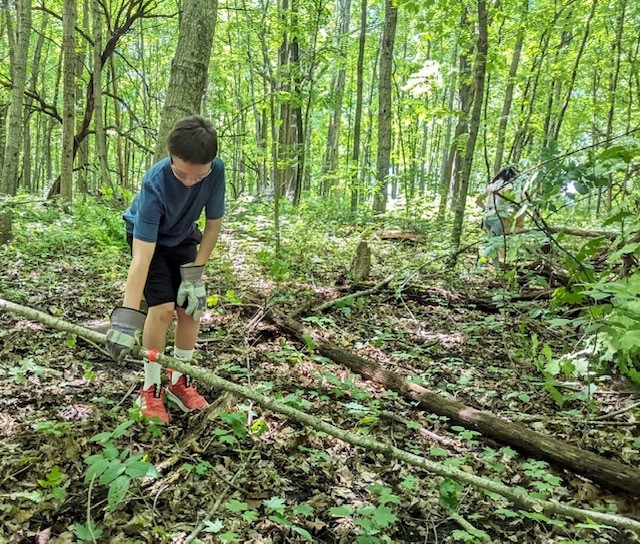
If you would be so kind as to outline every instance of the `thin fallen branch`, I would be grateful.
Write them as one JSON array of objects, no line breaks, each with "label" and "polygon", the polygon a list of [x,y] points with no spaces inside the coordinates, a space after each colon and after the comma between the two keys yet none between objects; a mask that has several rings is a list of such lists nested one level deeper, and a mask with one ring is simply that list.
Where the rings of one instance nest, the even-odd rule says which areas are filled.
[{"label": "thin fallen branch", "polygon": [[[467,406],[449,397],[442,396],[414,383],[409,382],[401,375],[383,368],[377,363],[314,337],[315,349],[322,355],[349,368],[364,378],[375,382],[398,393],[421,409],[445,416],[466,427],[477,431],[500,442],[527,452],[535,457],[549,460],[568,469],[587,477],[605,488],[625,492],[637,497],[640,496],[640,472],[629,466],[602,457],[592,452],[578,448],[558,439],[533,431],[521,425],[505,420],[490,413]],[[267,317],[286,333],[304,343],[307,332],[298,321],[293,320],[278,310],[272,309]]]},{"label": "thin fallen branch", "polygon": [[[351,300],[372,294],[383,289],[386,286],[394,279],[395,275],[391,275],[386,278],[371,288],[353,293],[324,303],[312,309],[312,314],[321,313],[329,308],[337,305],[344,301]],[[289,314],[294,318],[302,313],[303,309],[301,308]]]},{"label": "thin fallen branch", "polygon": [[640,401],[614,411],[602,414],[594,418],[597,421],[601,421],[609,419],[640,407]]},{"label": "thin fallen branch", "polygon": [[[441,464],[363,435],[346,431],[318,418],[281,403],[251,389],[228,381],[211,372],[177,359],[164,355],[158,355],[157,361],[164,367],[171,368],[188,375],[207,385],[228,391],[253,401],[265,408],[285,415],[303,425],[325,433],[358,447],[400,460],[431,473],[501,495],[521,507],[530,511],[541,512],[549,516],[565,516],[582,521],[590,520],[594,522],[640,533],[640,522],[623,516],[602,513],[597,511],[575,508],[556,501],[537,499],[527,493],[487,478],[477,476],[458,469]],[[106,340],[105,335],[67,322],[39,311],[0,299],[0,309],[40,322],[55,329],[87,338],[102,345]],[[137,357],[149,356],[150,351],[137,346],[132,352]]]}]

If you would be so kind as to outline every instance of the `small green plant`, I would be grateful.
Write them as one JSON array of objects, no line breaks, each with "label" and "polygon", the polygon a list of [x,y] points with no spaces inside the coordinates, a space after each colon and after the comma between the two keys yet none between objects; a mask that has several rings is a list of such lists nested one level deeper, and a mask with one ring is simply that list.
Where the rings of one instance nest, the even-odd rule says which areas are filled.
[{"label": "small green plant", "polygon": [[548,472],[549,466],[547,462],[531,459],[527,459],[522,465],[525,475],[530,479],[529,486],[535,490],[532,494],[542,499],[546,499],[561,487],[562,479]]},{"label": "small green plant", "polygon": [[61,372],[57,370],[48,368],[37,364],[32,358],[28,357],[22,359],[14,366],[9,370],[9,374],[17,385],[21,385],[25,383],[30,375],[41,377],[47,375],[56,376],[60,376]]},{"label": "small green plant", "polygon": [[93,369],[93,364],[89,361],[83,361],[82,365],[83,367],[83,378],[89,382],[91,383],[95,381],[96,377],[96,374]]},{"label": "small green plant", "polygon": [[482,435],[480,432],[472,430],[459,426],[452,426],[451,429],[457,432],[460,439],[465,441],[469,446],[475,447],[479,445],[479,441],[474,438]]},{"label": "small green plant", "polygon": [[201,476],[207,474],[212,467],[211,463],[207,461],[197,458],[197,463],[183,463],[180,467],[188,473],[192,473]]},{"label": "small green plant", "polygon": [[236,445],[239,440],[243,440],[248,435],[247,424],[248,419],[246,411],[240,411],[226,412],[222,412],[219,417],[225,423],[229,426],[229,429],[219,428],[214,429],[211,433],[215,436],[217,436],[219,441],[231,445]]},{"label": "small green plant", "polygon": [[99,485],[108,487],[107,501],[109,509],[114,509],[124,498],[130,486],[132,480],[136,479],[153,478],[160,477],[159,473],[152,464],[145,460],[145,454],[133,454],[131,450],[127,448],[120,451],[113,441],[124,436],[135,421],[129,420],[122,423],[112,431],[100,433],[92,437],[91,441],[96,442],[102,445],[102,452],[84,458],[88,467],[85,473],[85,484],[96,481]]},{"label": "small green plant", "polygon": [[61,504],[67,499],[67,492],[63,485],[68,479],[66,474],[62,472],[59,466],[54,466],[46,475],[44,479],[38,479],[37,481],[40,486],[46,489],[50,492],[51,496],[57,503]]},{"label": "small green plant", "polygon": [[400,500],[389,488],[380,484],[373,484],[366,489],[373,495],[377,504],[359,506],[355,508],[349,505],[344,505],[330,509],[329,513],[333,516],[351,518],[356,530],[356,543],[361,544],[375,544],[383,542],[393,542],[388,536],[380,534],[385,530],[392,527],[398,520],[394,510],[389,504],[399,504]]},{"label": "small green plant", "polygon": [[76,524],[74,529],[74,533],[77,538],[82,542],[97,542],[102,535],[103,534],[103,530],[96,526],[96,524],[93,519],[90,518],[85,524]]},{"label": "small green plant", "polygon": [[60,437],[66,433],[69,426],[68,422],[43,420],[44,421],[38,421],[33,424],[34,431],[41,433]]}]

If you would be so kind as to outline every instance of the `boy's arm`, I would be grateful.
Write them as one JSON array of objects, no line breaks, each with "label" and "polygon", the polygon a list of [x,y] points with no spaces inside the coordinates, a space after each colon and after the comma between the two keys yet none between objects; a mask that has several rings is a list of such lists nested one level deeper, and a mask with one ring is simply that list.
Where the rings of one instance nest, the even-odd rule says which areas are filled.
[{"label": "boy's arm", "polygon": [[221,230],[222,218],[214,219],[213,220],[207,219],[206,222],[202,240],[200,244],[196,258],[193,264],[197,266],[205,265],[209,258],[217,242],[220,231]]},{"label": "boy's arm", "polygon": [[134,237],[132,247],[132,260],[129,268],[123,305],[125,307],[139,310],[144,287],[147,277],[151,260],[154,253],[156,244],[142,241]]}]

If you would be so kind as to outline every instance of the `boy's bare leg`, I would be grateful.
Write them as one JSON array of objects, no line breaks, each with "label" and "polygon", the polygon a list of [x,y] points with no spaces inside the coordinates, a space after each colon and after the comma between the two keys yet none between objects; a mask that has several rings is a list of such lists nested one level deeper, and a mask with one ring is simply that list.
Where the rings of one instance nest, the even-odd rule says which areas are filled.
[{"label": "boy's bare leg", "polygon": [[192,316],[186,314],[184,308],[177,308],[177,313],[178,319],[175,336],[175,347],[182,350],[192,350],[194,347],[197,340],[200,324],[199,320],[194,320]]},{"label": "boy's bare leg", "polygon": [[156,349],[159,353],[163,353],[166,345],[167,332],[174,318],[175,304],[172,302],[154,306],[149,308],[144,328],[142,340],[142,345],[148,349]]}]

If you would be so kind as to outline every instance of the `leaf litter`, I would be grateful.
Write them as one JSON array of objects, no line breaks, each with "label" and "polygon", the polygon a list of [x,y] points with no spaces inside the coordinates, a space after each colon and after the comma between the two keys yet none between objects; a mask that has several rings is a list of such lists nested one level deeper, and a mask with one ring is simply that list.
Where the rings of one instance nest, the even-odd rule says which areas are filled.
[{"label": "leaf litter", "polygon": [[[595,531],[565,519],[556,524],[518,512],[502,499],[491,498],[477,489],[446,486],[442,479],[331,438],[237,398],[233,407],[211,417],[185,416],[171,409],[172,425],[162,429],[139,420],[129,409],[140,382],[139,364],[131,360],[119,366],[94,345],[13,316],[0,313],[0,542],[74,543],[87,531],[98,542],[184,542],[204,522],[194,541],[207,542],[425,542],[480,542],[450,514],[454,511],[495,542],[632,542],[634,537],[602,528]],[[197,364],[231,380],[264,390],[275,398],[346,429],[358,431],[407,450],[575,505],[638,515],[638,506],[630,498],[606,493],[583,478],[527,458],[509,448],[451,424],[443,417],[418,411],[394,393],[364,380],[290,339],[263,317],[255,298],[289,311],[302,305],[309,308],[357,290],[345,278],[354,241],[346,237],[327,238],[327,259],[315,257],[308,268],[304,251],[295,254],[288,274],[275,280],[263,253],[262,242],[239,227],[244,218],[233,216],[208,269],[210,295],[216,297],[202,321]],[[434,266],[418,277],[416,283],[429,282],[429,297],[387,290],[369,296],[361,303],[332,308],[319,315],[309,312],[304,323],[328,341],[368,358],[416,382],[475,407],[513,418],[574,444],[617,459],[624,450],[627,463],[639,462],[632,426],[584,425],[585,403],[573,402],[561,413],[542,386],[534,355],[526,352],[525,338],[532,333],[559,350],[567,343],[521,311],[488,313],[464,301],[490,298],[496,279],[480,270],[472,283],[445,279]],[[40,254],[31,250],[29,262],[7,250],[1,254],[5,297],[73,322],[104,329],[109,312],[121,299],[127,262],[124,252],[106,252],[98,265],[91,250],[53,253]],[[85,482],[86,457],[102,450],[93,438],[131,420],[135,422],[113,443],[130,457],[138,454],[161,470],[159,479],[132,479],[126,495],[112,508],[108,506],[107,487]],[[398,243],[377,241],[375,275],[382,280],[414,251]],[[628,398],[603,386],[591,400],[596,414]],[[199,388],[212,401],[221,392]]]}]

